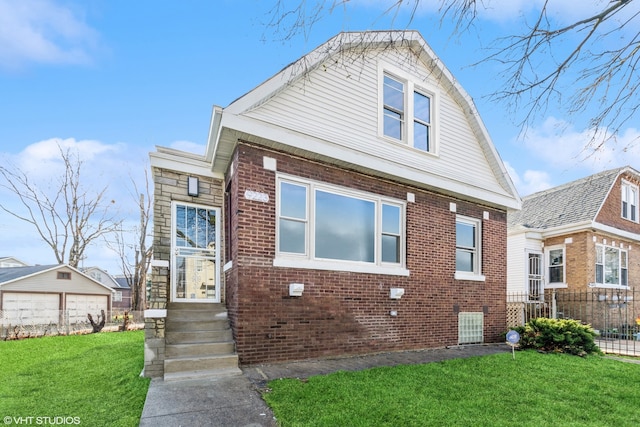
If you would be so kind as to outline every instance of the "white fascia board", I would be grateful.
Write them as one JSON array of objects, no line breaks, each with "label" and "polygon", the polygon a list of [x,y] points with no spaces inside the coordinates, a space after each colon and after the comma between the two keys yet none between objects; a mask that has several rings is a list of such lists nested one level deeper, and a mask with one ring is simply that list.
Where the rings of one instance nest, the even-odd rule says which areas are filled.
[{"label": "white fascia board", "polygon": [[372,153],[359,152],[349,148],[287,129],[259,120],[245,116],[238,116],[225,112],[222,118],[221,127],[231,129],[280,143],[298,150],[309,151],[330,158],[360,166],[372,171],[379,172],[408,181],[419,188],[438,189],[448,194],[457,195],[466,200],[472,200],[503,208],[520,209],[521,203],[519,197],[510,195],[506,192],[500,193],[432,174],[389,161]]},{"label": "white fascia board", "polygon": [[618,236],[623,238],[640,242],[640,234],[626,231],[622,230],[606,225],[598,223],[594,221],[592,225],[593,228],[599,231]]},{"label": "white fascia board", "polygon": [[540,230],[544,239],[559,236],[577,232],[589,230],[593,227],[593,223],[591,220],[587,220],[581,222],[544,229]]},{"label": "white fascia board", "polygon": [[162,147],[157,147],[158,151],[149,153],[151,166],[163,169],[173,170],[178,172],[187,173],[214,178],[223,179],[223,174],[211,172],[211,164],[206,161],[202,155],[200,160],[189,155],[190,153],[176,151],[171,153]]},{"label": "white fascia board", "polygon": [[209,133],[207,141],[207,145],[205,153],[205,161],[210,164],[213,164],[213,159],[217,150],[219,141],[220,129],[221,129],[220,124],[223,112],[222,107],[214,106],[212,110],[212,115],[210,125]]}]

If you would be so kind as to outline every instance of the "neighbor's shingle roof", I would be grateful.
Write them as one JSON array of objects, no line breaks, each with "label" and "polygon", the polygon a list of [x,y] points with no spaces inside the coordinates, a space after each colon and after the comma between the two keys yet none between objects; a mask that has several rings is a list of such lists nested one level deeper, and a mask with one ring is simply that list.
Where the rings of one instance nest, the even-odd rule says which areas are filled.
[{"label": "neighbor's shingle roof", "polygon": [[53,265],[43,265],[20,267],[9,267],[0,269],[0,284],[14,280],[19,278],[24,277],[43,271],[51,269],[57,266],[57,264]]},{"label": "neighbor's shingle roof", "polygon": [[508,223],[509,227],[523,226],[529,228],[544,229],[577,223],[590,220],[594,220],[602,204],[619,174],[625,167],[602,172],[556,187],[527,196],[522,199],[522,210],[510,212],[508,216]]}]

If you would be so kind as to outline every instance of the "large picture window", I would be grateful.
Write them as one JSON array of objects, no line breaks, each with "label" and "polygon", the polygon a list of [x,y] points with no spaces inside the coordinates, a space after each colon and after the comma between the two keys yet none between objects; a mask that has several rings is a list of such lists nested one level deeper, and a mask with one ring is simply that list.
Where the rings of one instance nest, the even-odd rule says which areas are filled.
[{"label": "large picture window", "polygon": [[596,274],[595,281],[597,285],[628,286],[628,255],[627,251],[618,248],[601,245],[596,245]]},{"label": "large picture window", "polygon": [[379,196],[297,178],[278,177],[278,222],[277,239],[278,257],[317,261],[335,261],[393,267],[402,267],[404,263],[404,203]]}]

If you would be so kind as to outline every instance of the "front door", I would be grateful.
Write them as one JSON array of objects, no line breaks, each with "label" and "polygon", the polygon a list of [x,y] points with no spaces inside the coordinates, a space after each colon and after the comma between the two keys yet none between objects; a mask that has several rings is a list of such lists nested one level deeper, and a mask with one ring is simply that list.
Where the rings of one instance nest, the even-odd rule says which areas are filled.
[{"label": "front door", "polygon": [[528,285],[528,295],[530,301],[544,301],[543,280],[543,272],[542,253],[537,253],[529,252],[528,255],[527,277]]},{"label": "front door", "polygon": [[172,270],[171,285],[172,301],[179,302],[220,302],[220,277],[219,260],[220,234],[218,229],[220,222],[220,209],[199,205],[177,202],[172,202]]}]

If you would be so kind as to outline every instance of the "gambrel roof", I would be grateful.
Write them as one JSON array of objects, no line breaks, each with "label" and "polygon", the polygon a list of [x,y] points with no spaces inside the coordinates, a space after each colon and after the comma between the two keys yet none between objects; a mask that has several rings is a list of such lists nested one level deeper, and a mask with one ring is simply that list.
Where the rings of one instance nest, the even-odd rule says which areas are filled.
[{"label": "gambrel roof", "polygon": [[[245,141],[372,175],[500,208],[520,209],[520,198],[471,98],[429,46],[418,31],[391,31],[342,32],[282,70],[226,107],[214,107],[204,162],[210,164],[210,175],[221,179],[228,169],[238,141]],[[379,109],[381,72],[386,67],[395,68],[434,90],[436,101],[433,108],[436,112],[438,149],[436,153],[424,153],[402,144],[390,143],[379,136]],[[160,150],[154,159],[156,163],[173,153]]]},{"label": "gambrel roof", "polygon": [[637,174],[632,168],[622,167],[605,171],[556,187],[529,195],[522,199],[522,207],[520,211],[510,212],[508,216],[508,224],[510,228],[519,227],[541,230],[588,222],[595,221],[599,211],[620,174],[626,171],[632,171]]}]

